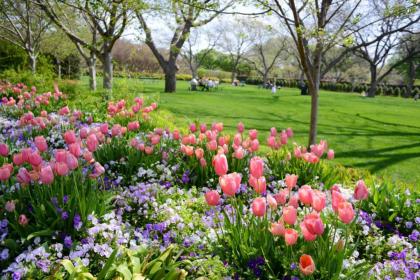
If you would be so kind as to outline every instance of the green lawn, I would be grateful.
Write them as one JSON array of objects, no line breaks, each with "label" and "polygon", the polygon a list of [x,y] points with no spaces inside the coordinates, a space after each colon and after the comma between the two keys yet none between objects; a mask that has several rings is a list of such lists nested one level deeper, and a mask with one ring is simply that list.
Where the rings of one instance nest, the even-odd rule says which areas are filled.
[{"label": "green lawn", "polygon": [[[386,174],[395,179],[399,179],[413,183],[420,182],[420,102],[392,97],[378,97],[371,99],[355,94],[321,91],[319,102],[318,140],[326,139],[331,147],[336,151],[336,160],[347,166],[367,169],[376,174]],[[129,96],[140,94],[157,96],[160,108],[171,111],[176,117],[175,122],[181,126],[196,120],[209,123],[216,121],[223,121],[227,130],[234,131],[238,122],[242,121],[247,128],[256,128],[261,132],[260,141],[264,142],[270,128],[274,126],[279,129],[291,127],[295,130],[295,141],[306,145],[309,125],[310,101],[310,96],[300,96],[298,89],[284,88],[279,91],[280,95],[279,100],[274,100],[269,90],[260,89],[255,86],[235,87],[223,84],[217,92],[188,92],[188,82],[178,82],[178,88],[177,93],[161,93],[163,86],[163,81],[147,81],[115,79],[116,88],[113,93],[114,97]]]}]

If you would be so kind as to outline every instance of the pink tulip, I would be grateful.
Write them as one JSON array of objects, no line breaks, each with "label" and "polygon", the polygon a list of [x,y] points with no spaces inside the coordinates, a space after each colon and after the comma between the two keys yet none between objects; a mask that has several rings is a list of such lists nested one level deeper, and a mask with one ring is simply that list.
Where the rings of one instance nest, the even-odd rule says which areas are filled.
[{"label": "pink tulip", "polygon": [[221,187],[224,194],[228,196],[234,196],[239,189],[240,187],[241,179],[241,175],[237,173],[231,173],[229,174],[223,175],[219,177],[219,183]]},{"label": "pink tulip", "polygon": [[310,232],[307,227],[305,222],[303,220],[300,224],[300,226],[301,232],[303,236],[305,241],[314,241],[316,239],[317,235]]},{"label": "pink tulip", "polygon": [[34,140],[35,144],[35,145],[40,152],[44,152],[47,151],[48,147],[47,143],[44,137],[42,136],[36,136]]},{"label": "pink tulip", "polygon": [[270,136],[267,140],[267,145],[272,148],[274,149],[276,146],[276,138],[274,136]]},{"label": "pink tulip", "polygon": [[357,181],[355,190],[354,191],[354,198],[357,200],[364,200],[368,198],[369,193],[366,185],[364,181],[362,180],[358,180],[360,181]]},{"label": "pink tulip", "polygon": [[68,174],[69,170],[69,168],[65,162],[56,162],[54,165],[54,170],[56,174],[60,176],[64,176]]},{"label": "pink tulip", "polygon": [[319,214],[317,212],[313,212],[311,213],[306,215],[303,222],[310,233],[316,235],[322,235],[324,231],[324,225],[321,219]]},{"label": "pink tulip", "polygon": [[32,149],[30,148],[26,148],[21,150],[22,156],[24,162],[29,162],[29,157],[32,152]]},{"label": "pink tulip", "polygon": [[242,142],[242,139],[241,134],[237,133],[238,134],[235,134],[233,141],[236,146],[240,146]]},{"label": "pink tulip", "polygon": [[127,126],[128,130],[131,131],[135,131],[139,129],[140,125],[138,121],[132,121],[134,122],[129,122]]},{"label": "pink tulip", "polygon": [[273,196],[269,195],[267,195],[267,202],[271,209],[276,209],[277,207],[277,202]]},{"label": "pink tulip", "polygon": [[9,167],[10,166],[4,165],[1,167],[0,168],[0,181],[7,181],[10,177],[11,175],[11,171]]},{"label": "pink tulip", "polygon": [[16,153],[18,154],[14,154],[13,157],[13,163],[18,166],[23,164],[24,162],[23,156],[22,153]]},{"label": "pink tulip", "polygon": [[9,153],[9,149],[8,145],[4,143],[0,143],[0,156],[7,157]]},{"label": "pink tulip", "polygon": [[284,235],[286,245],[290,246],[296,244],[298,238],[298,234],[296,230],[288,228],[288,229],[285,230]]},{"label": "pink tulip", "polygon": [[107,123],[102,123],[100,126],[100,131],[105,135],[109,134],[108,133],[109,128],[109,124]]},{"label": "pink tulip", "polygon": [[207,143],[206,145],[208,150],[213,151],[217,150],[217,142],[216,140],[212,140],[208,142]]},{"label": "pink tulip", "polygon": [[69,114],[70,110],[68,107],[69,106],[66,106],[62,108],[58,111],[59,116],[60,115],[65,115]]},{"label": "pink tulip", "polygon": [[96,151],[97,148],[99,144],[98,140],[95,134],[92,134],[87,137],[86,144],[89,151],[92,152]]},{"label": "pink tulip", "polygon": [[207,129],[207,128],[206,124],[202,123],[201,125],[200,123],[200,131],[201,133],[205,133]]},{"label": "pink tulip", "polygon": [[251,175],[249,178],[249,182],[248,180],[249,185],[251,185],[258,194],[264,193],[266,190],[266,181],[264,176],[263,176],[259,178],[255,178],[255,177]]},{"label": "pink tulip", "polygon": [[343,202],[345,202],[345,199],[341,193],[334,190],[332,192],[332,207],[335,212],[337,212],[340,204]]},{"label": "pink tulip", "polygon": [[64,138],[67,145],[68,143],[68,145],[76,142],[76,136],[74,131],[73,130],[69,130],[64,133]]},{"label": "pink tulip", "polygon": [[85,151],[83,155],[83,157],[87,162],[91,162],[93,159],[93,154],[91,152],[87,151]]},{"label": "pink tulip", "polygon": [[215,190],[210,191],[206,192],[205,197],[206,201],[209,206],[216,206],[218,205],[220,200],[220,196],[218,192]]},{"label": "pink tulip", "polygon": [[66,163],[69,169],[71,170],[75,170],[78,166],[78,161],[76,157],[71,153],[67,153],[66,158]]},{"label": "pink tulip", "polygon": [[275,127],[271,127],[270,130],[270,136],[275,137],[277,134],[277,129]]},{"label": "pink tulip", "polygon": [[180,135],[179,131],[175,129],[176,130],[174,130],[172,135],[174,140],[179,140],[180,139]]},{"label": "pink tulip", "polygon": [[40,179],[41,183],[48,185],[52,183],[54,179],[54,175],[52,169],[50,165],[48,165],[43,167],[42,166],[40,173]]},{"label": "pink tulip", "polygon": [[153,146],[145,146],[144,150],[147,155],[151,155],[152,154],[154,149]]},{"label": "pink tulip", "polygon": [[26,216],[27,215],[21,214],[18,219],[18,223],[22,226],[26,226],[28,224],[29,220]]},{"label": "pink tulip", "polygon": [[254,156],[250,161],[250,172],[252,176],[256,178],[261,178],[259,177],[263,176],[264,170],[264,162],[260,157]]},{"label": "pink tulip", "polygon": [[318,190],[313,190],[312,197],[312,208],[317,211],[320,212],[325,208],[326,202],[326,194]]},{"label": "pink tulip", "polygon": [[338,207],[338,214],[339,218],[342,222],[346,224],[350,223],[353,219],[355,214],[351,203],[347,202],[341,202]]},{"label": "pink tulip", "polygon": [[327,153],[327,159],[330,160],[334,159],[335,154],[333,149],[329,149]]},{"label": "pink tulip", "polygon": [[204,168],[205,167],[207,166],[207,163],[204,157],[200,158],[200,159],[199,163],[200,161],[200,166]]},{"label": "pink tulip", "polygon": [[34,152],[30,154],[29,159],[29,163],[33,166],[39,166],[42,162],[42,158],[39,154],[38,152]]},{"label": "pink tulip", "polygon": [[22,184],[29,184],[31,182],[31,178],[29,173],[26,168],[22,167],[23,168],[20,168],[16,177],[17,181]]},{"label": "pink tulip", "polygon": [[100,164],[101,163],[96,162],[95,161],[92,173],[89,176],[89,177],[94,178],[96,178],[102,175],[105,171],[104,167]]},{"label": "pink tulip", "polygon": [[243,132],[245,128],[243,123],[241,122],[239,122],[237,126],[237,130],[239,133],[243,133]]},{"label": "pink tulip", "polygon": [[280,141],[282,145],[286,145],[287,143],[287,139],[288,139],[287,135],[285,131],[283,131],[281,132]]},{"label": "pink tulip", "polygon": [[313,194],[312,188],[308,185],[303,185],[298,191],[299,196],[299,200],[306,205],[310,205],[312,202],[312,192]]},{"label": "pink tulip", "polygon": [[293,137],[293,132],[292,128],[287,128],[286,131],[287,137],[289,138]]},{"label": "pink tulip", "polygon": [[286,203],[288,195],[288,191],[286,190],[282,190],[278,193],[273,195],[273,196],[276,200],[277,204],[285,205],[284,204]]},{"label": "pink tulip", "polygon": [[223,123],[219,122],[220,123],[216,123],[213,125],[215,130],[219,132],[220,132],[222,131],[224,127]]},{"label": "pink tulip", "polygon": [[298,195],[293,195],[290,199],[288,203],[289,206],[292,206],[297,209],[299,206],[298,201],[299,203],[299,199]]},{"label": "pink tulip", "polygon": [[313,260],[311,256],[309,255],[304,254],[300,257],[299,262],[299,268],[303,275],[304,274],[306,276],[313,274],[313,273],[315,270],[315,265]]},{"label": "pink tulip", "polygon": [[111,130],[111,134],[113,137],[118,136],[122,134],[122,129],[121,125],[117,124],[113,125],[113,126]]},{"label": "pink tulip", "polygon": [[190,127],[190,131],[193,133],[195,133],[197,130],[197,128],[195,123],[191,123],[189,129]]},{"label": "pink tulip", "polygon": [[194,155],[194,147],[189,145],[183,146],[184,150],[183,148],[185,154],[188,156],[190,156],[190,157]]},{"label": "pink tulip", "polygon": [[282,220],[278,221],[280,222],[271,223],[271,227],[270,232],[275,236],[283,236],[285,233],[285,228],[284,224]]},{"label": "pink tulip", "polygon": [[252,211],[255,216],[260,217],[264,216],[266,212],[266,202],[265,198],[259,197],[255,199],[254,200],[252,203]]},{"label": "pink tulip", "polygon": [[89,130],[87,128],[83,127],[84,128],[81,128],[79,133],[80,137],[80,138],[84,139],[88,136]]},{"label": "pink tulip", "polygon": [[218,155],[214,156],[213,161],[212,163],[215,170],[215,173],[219,176],[221,176],[227,174],[228,169],[228,165],[226,156],[223,154],[216,154]]},{"label": "pink tulip", "polygon": [[66,160],[67,151],[63,149],[59,149],[55,151],[55,160],[58,162],[65,162]]},{"label": "pink tulip", "polygon": [[254,152],[258,151],[259,147],[259,143],[258,139],[255,139],[251,141],[250,146],[251,151]]},{"label": "pink tulip", "polygon": [[257,138],[258,134],[257,130],[255,129],[251,129],[253,130],[249,130],[249,136],[251,140],[253,140]]},{"label": "pink tulip", "polygon": [[70,144],[68,148],[70,153],[76,157],[80,157],[81,153],[81,148],[79,143],[72,143],[74,144]]},{"label": "pink tulip", "polygon": [[234,151],[234,156],[236,159],[240,159],[244,158],[245,154],[245,150],[241,147],[240,147]]},{"label": "pink tulip", "polygon": [[197,159],[201,159],[204,155],[204,150],[201,148],[197,148],[195,151],[195,155]]},{"label": "pink tulip", "polygon": [[284,222],[290,225],[294,225],[296,223],[297,215],[297,209],[292,206],[288,206],[283,208],[283,216]]},{"label": "pink tulip", "polygon": [[290,190],[292,189],[296,186],[298,177],[297,175],[291,174],[292,175],[287,174],[285,178],[285,183],[288,189]]}]

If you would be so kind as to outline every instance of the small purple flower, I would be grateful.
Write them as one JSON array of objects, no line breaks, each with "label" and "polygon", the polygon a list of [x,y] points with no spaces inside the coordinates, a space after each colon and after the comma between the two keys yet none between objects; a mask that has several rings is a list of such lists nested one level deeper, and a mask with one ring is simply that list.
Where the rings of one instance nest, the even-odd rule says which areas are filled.
[{"label": "small purple flower", "polygon": [[419,239],[420,234],[419,231],[415,230],[409,235],[409,239],[414,242],[417,242]]},{"label": "small purple flower", "polygon": [[407,229],[411,229],[413,225],[413,222],[409,221],[408,220],[405,224],[405,225]]},{"label": "small purple flower", "polygon": [[297,268],[297,264],[295,263],[291,263],[290,268],[291,270],[295,270]]},{"label": "small purple flower", "polygon": [[0,254],[0,260],[2,260],[3,261],[8,259],[9,257],[9,249],[6,248],[2,250]]},{"label": "small purple flower", "polygon": [[20,280],[22,277],[22,272],[20,271],[15,271],[12,276],[12,279],[15,280]]},{"label": "small purple flower", "polygon": [[72,244],[72,241],[71,236],[66,236],[64,239],[64,246],[67,248],[71,248]]},{"label": "small purple flower", "polygon": [[63,220],[67,220],[69,217],[69,215],[67,211],[63,211],[61,215],[61,217]]},{"label": "small purple flower", "polygon": [[63,199],[63,203],[66,204],[68,202],[69,198],[69,196],[68,195],[64,195]]},{"label": "small purple flower", "polygon": [[73,223],[74,227],[76,230],[80,230],[81,226],[82,228],[83,222],[82,223],[81,218],[79,214],[75,214],[75,215],[73,219]]}]

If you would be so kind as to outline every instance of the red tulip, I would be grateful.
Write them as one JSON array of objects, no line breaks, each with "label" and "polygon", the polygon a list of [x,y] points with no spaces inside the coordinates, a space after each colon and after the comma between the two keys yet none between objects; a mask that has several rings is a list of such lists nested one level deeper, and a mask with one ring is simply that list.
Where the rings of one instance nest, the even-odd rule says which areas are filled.
[{"label": "red tulip", "polygon": [[306,276],[313,274],[313,273],[315,270],[315,265],[313,260],[311,256],[309,255],[304,254],[300,257],[299,262],[299,268],[302,273]]}]

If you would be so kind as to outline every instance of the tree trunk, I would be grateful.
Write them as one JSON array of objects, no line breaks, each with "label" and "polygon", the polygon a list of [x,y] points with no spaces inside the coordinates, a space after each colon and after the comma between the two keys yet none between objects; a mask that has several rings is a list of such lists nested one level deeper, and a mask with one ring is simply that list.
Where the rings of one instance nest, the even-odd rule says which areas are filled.
[{"label": "tree trunk", "polygon": [[317,126],[318,112],[319,84],[319,80],[316,80],[314,86],[309,85],[309,93],[311,96],[311,108],[310,121],[309,142],[309,146],[316,143],[317,133]]},{"label": "tree trunk", "polygon": [[96,91],[97,86],[96,79],[96,55],[92,52],[87,62],[89,71],[89,86],[92,91]]},{"label": "tree trunk", "polygon": [[176,90],[176,78],[177,68],[175,64],[173,64],[169,63],[165,69],[165,92],[175,92]]},{"label": "tree trunk", "polygon": [[103,85],[104,89],[111,90],[112,90],[113,71],[112,58],[111,50],[104,48],[103,59],[102,58],[103,68]]},{"label": "tree trunk", "polygon": [[29,53],[29,58],[30,67],[33,75],[34,74],[36,73],[37,56],[35,54]]},{"label": "tree trunk", "polygon": [[413,89],[416,76],[416,69],[415,64],[413,60],[411,60],[409,61],[408,78],[407,85],[407,89],[404,96],[406,98],[412,97],[413,96],[412,91]]},{"label": "tree trunk", "polygon": [[237,78],[237,73],[235,68],[232,72],[231,79],[232,84]]},{"label": "tree trunk", "polygon": [[[58,79],[62,80],[61,79],[62,73],[61,63],[61,60],[60,59],[56,59],[57,63],[57,69]],[[68,75],[70,74],[69,72]]]},{"label": "tree trunk", "polygon": [[377,77],[377,70],[376,65],[373,65],[373,63],[370,67],[370,73],[371,77],[370,82],[370,87],[367,94],[368,97],[375,97],[376,92],[377,88],[377,82],[378,84]]},{"label": "tree trunk", "polygon": [[264,73],[263,76],[263,85],[265,88],[266,83],[267,85],[268,77],[268,73]]}]

